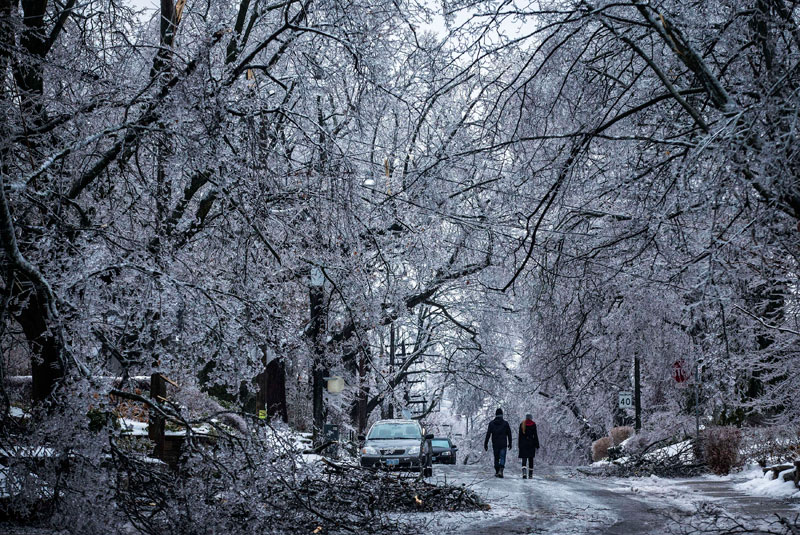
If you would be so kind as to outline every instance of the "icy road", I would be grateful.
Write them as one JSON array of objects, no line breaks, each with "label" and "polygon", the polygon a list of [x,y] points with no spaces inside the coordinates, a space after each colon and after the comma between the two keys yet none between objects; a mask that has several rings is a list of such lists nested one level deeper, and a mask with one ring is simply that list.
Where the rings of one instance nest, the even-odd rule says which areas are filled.
[{"label": "icy road", "polygon": [[558,467],[537,467],[533,480],[523,480],[516,464],[508,468],[503,479],[494,478],[492,466],[486,465],[436,466],[433,480],[470,486],[492,506],[489,512],[461,514],[439,514],[423,519],[431,523],[425,530],[432,534],[455,528],[455,532],[463,535],[518,534],[596,534],[621,535],[667,533],[698,520],[697,507],[702,504],[710,504],[718,511],[738,517],[776,518],[775,514],[794,518],[800,511],[798,500],[746,496],[737,486],[745,476],[729,478],[708,477],[684,479],[632,478],[628,479],[587,477],[570,468]]}]

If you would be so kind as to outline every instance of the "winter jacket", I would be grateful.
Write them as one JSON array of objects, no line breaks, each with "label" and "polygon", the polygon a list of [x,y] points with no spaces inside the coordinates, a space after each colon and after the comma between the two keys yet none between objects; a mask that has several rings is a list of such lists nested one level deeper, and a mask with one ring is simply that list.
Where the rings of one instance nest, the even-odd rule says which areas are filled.
[{"label": "winter jacket", "polygon": [[491,437],[494,451],[507,448],[511,448],[513,443],[512,434],[509,424],[500,416],[497,417],[489,423],[484,443],[484,449],[488,447],[489,438]]},{"label": "winter jacket", "polygon": [[530,458],[535,457],[536,451],[540,446],[538,437],[537,428],[535,422],[531,420],[524,420],[519,427],[519,458]]}]

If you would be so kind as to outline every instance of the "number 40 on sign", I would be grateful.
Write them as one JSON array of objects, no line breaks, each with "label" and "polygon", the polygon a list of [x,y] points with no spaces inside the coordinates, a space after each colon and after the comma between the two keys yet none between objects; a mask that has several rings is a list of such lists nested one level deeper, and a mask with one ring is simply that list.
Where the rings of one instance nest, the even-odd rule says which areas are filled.
[{"label": "number 40 on sign", "polygon": [[633,408],[633,393],[626,391],[620,391],[619,394],[619,408],[624,409]]}]

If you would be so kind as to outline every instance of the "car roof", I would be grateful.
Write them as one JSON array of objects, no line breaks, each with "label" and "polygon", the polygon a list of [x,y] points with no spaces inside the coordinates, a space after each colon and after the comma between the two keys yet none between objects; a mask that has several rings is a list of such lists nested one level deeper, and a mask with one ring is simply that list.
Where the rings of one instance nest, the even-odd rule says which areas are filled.
[{"label": "car roof", "polygon": [[383,419],[374,423],[373,425],[384,424],[414,424],[421,425],[417,420],[405,419]]}]

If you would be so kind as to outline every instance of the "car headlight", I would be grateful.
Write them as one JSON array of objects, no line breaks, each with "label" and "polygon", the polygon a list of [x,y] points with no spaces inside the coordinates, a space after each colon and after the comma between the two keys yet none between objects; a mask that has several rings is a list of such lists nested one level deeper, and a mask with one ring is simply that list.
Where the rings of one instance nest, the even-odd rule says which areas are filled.
[{"label": "car headlight", "polygon": [[445,451],[440,454],[443,456],[450,456],[451,454],[451,452],[449,451]]},{"label": "car headlight", "polygon": [[406,451],[407,455],[415,455],[419,454],[420,450],[420,447],[418,446],[412,446]]},{"label": "car headlight", "polygon": [[379,452],[375,448],[368,446],[366,446],[361,449],[361,453],[365,455],[379,455]]}]

